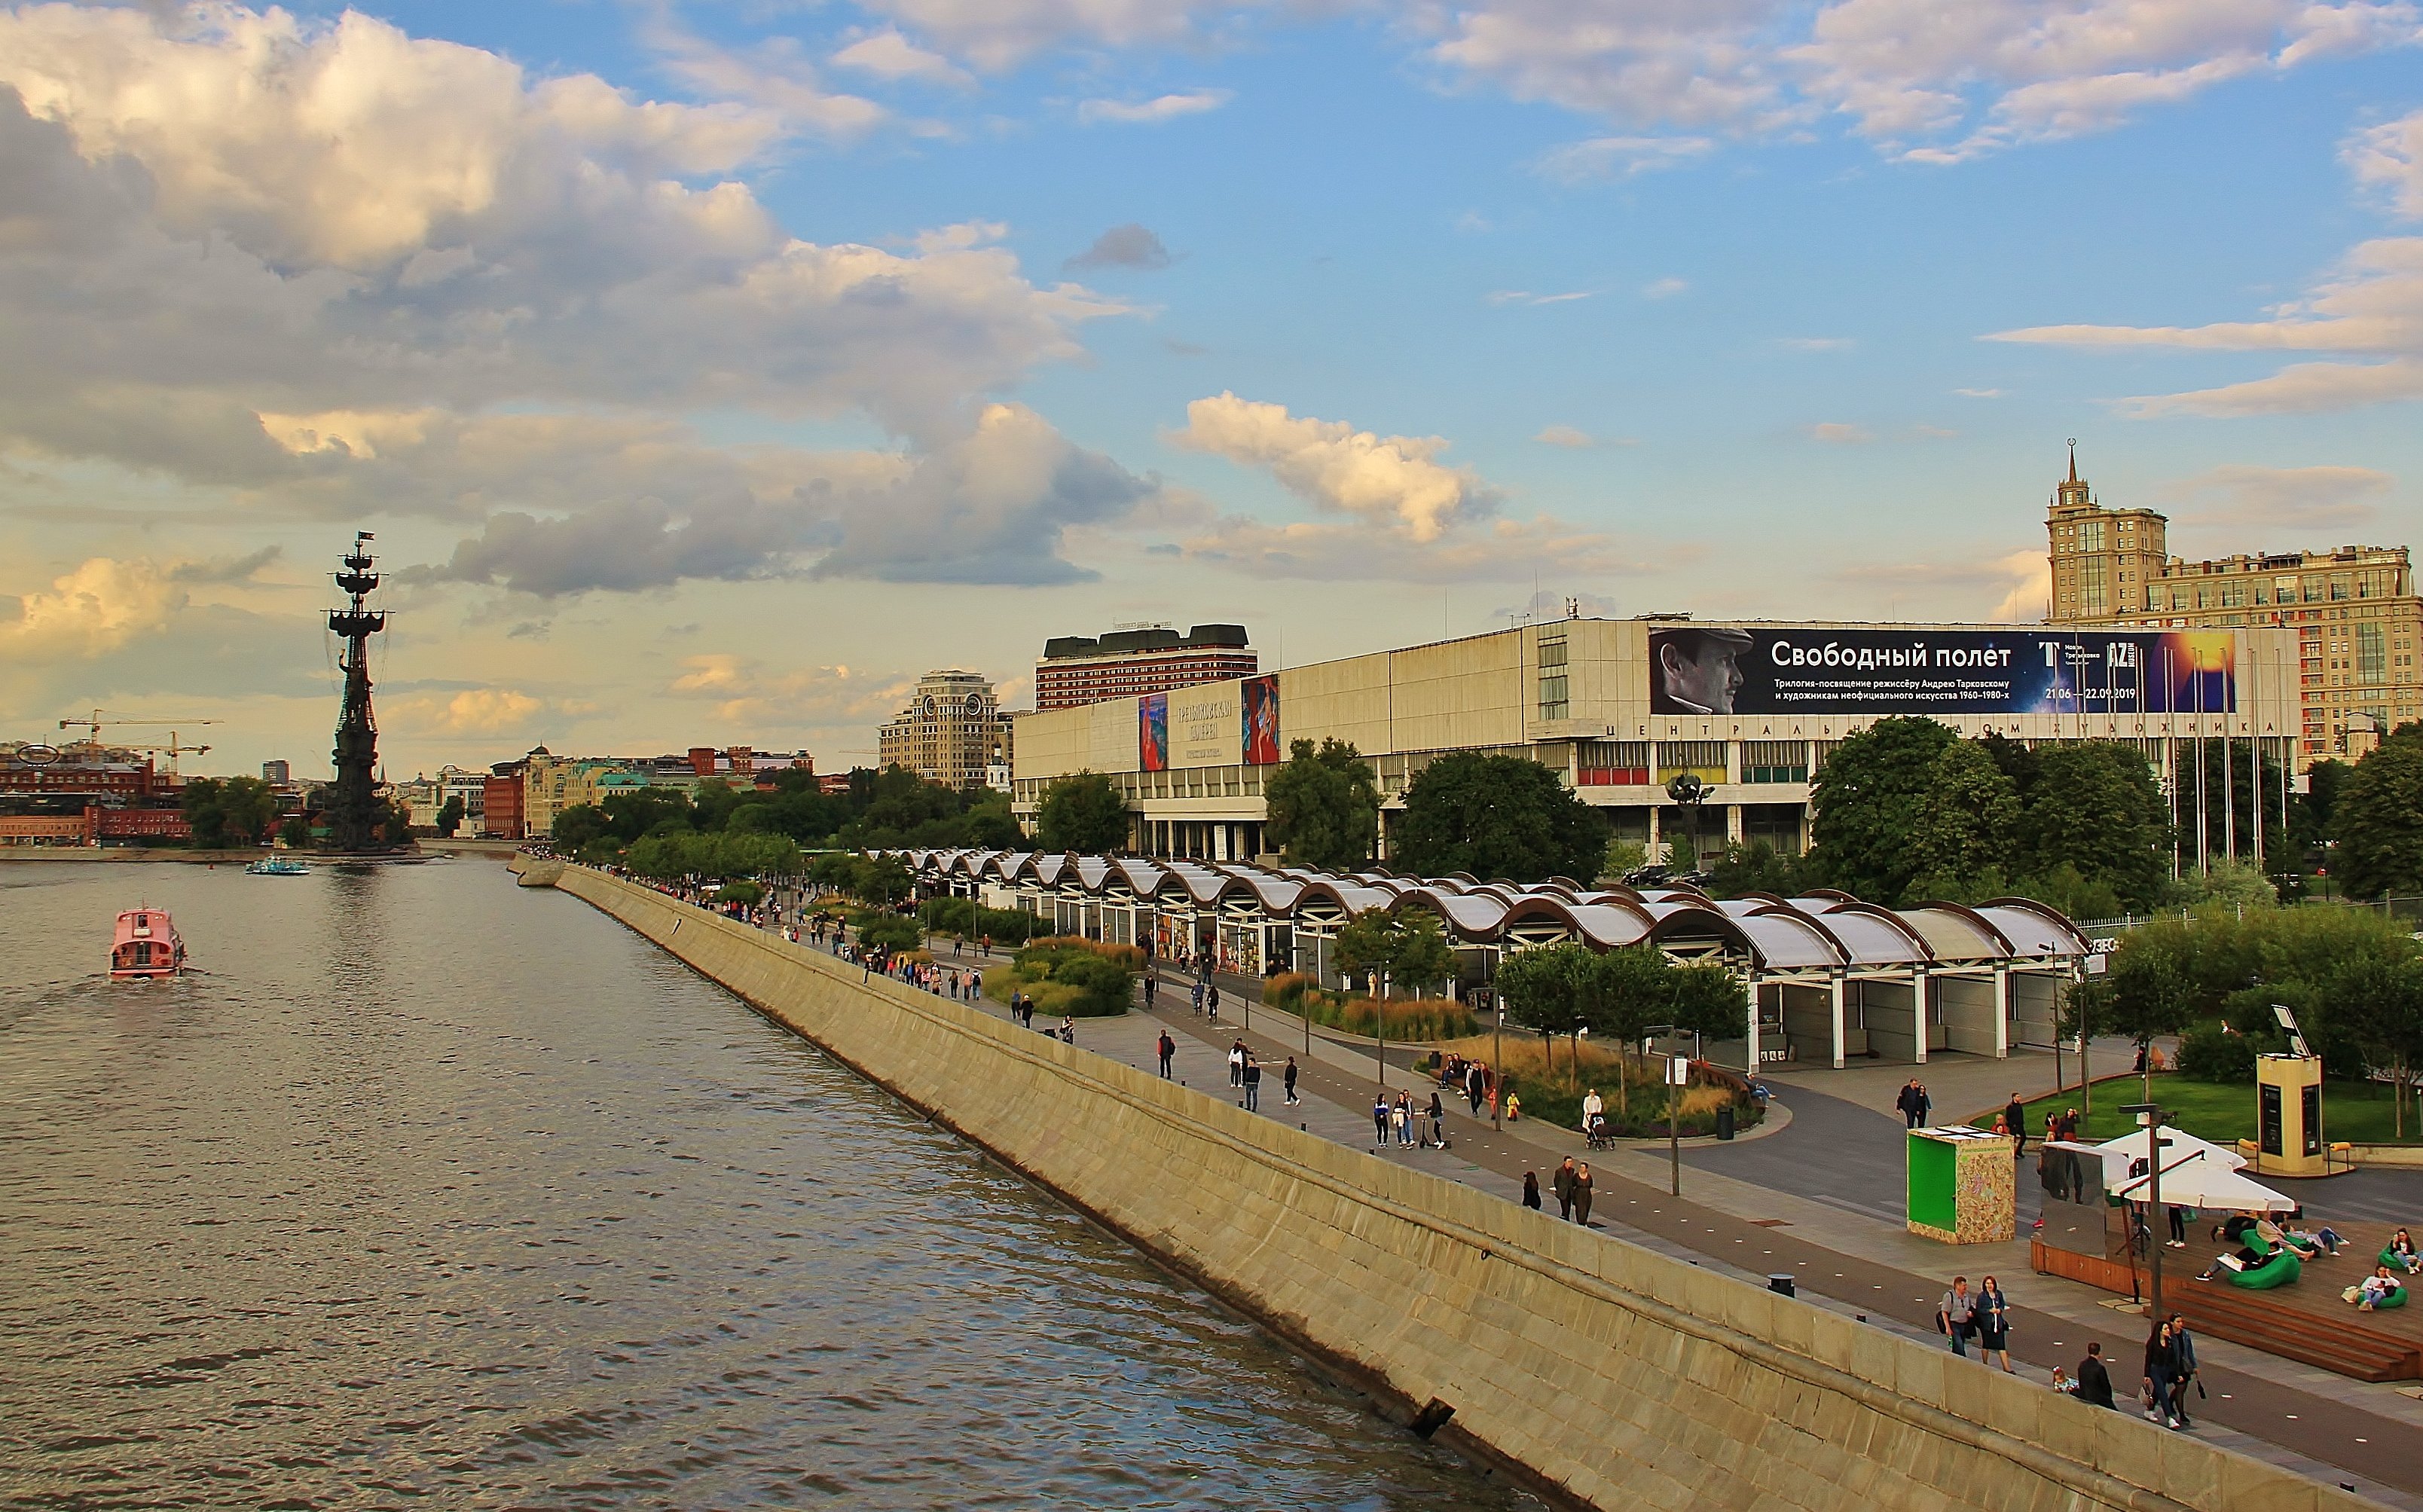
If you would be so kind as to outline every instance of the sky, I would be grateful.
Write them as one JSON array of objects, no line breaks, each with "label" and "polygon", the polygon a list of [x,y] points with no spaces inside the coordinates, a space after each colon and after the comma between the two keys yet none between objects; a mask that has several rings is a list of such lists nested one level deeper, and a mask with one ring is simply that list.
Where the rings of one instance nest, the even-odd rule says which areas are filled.
[{"label": "sky", "polygon": [[388,775],[502,761],[530,748],[638,755],[704,745],[811,749],[823,770],[872,763],[876,728],[926,669],[979,670],[1022,705],[1043,639],[1135,622],[1244,622],[1267,668],[1486,630],[1571,596],[1599,615],[2003,621],[2043,613],[2043,512],[2070,439],[2105,503],[2164,510],[2182,556],[2411,542],[2423,496],[2423,9],[2405,0],[570,0],[272,8],[157,1],[0,7],[0,738],[41,738],[71,714],[216,721],[188,770],[325,772],[338,690],[327,575],[358,528],[375,532],[392,626],[372,658]]}]

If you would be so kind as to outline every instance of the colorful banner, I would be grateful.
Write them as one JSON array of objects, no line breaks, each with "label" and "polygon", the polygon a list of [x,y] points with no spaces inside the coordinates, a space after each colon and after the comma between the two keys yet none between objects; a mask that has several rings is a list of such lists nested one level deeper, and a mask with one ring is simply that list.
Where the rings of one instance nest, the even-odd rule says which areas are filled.
[{"label": "colorful banner", "polygon": [[2227,631],[2121,632],[2033,627],[2006,631],[1836,628],[1785,629],[1692,623],[1655,629],[1649,633],[1651,712],[1659,715],[1844,713],[2115,716],[2160,713],[2228,713],[2236,711],[2235,636]]},{"label": "colorful banner", "polygon": [[1241,685],[1243,757],[1245,765],[1272,765],[1281,762],[1279,693],[1277,674],[1267,674],[1243,681]]},{"label": "colorful banner", "polygon": [[1172,691],[1169,717],[1169,760],[1178,768],[1232,765],[1240,762],[1242,732],[1238,685],[1232,682],[1195,685]]},{"label": "colorful banner", "polygon": [[1139,766],[1142,771],[1154,772],[1168,770],[1169,761],[1168,697],[1165,692],[1144,696],[1138,700],[1139,730]]}]

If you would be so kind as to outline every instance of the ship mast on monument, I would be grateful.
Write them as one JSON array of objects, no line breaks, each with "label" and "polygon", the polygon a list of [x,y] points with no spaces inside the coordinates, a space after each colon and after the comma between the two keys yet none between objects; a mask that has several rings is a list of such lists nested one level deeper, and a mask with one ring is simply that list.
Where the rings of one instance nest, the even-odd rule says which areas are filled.
[{"label": "ship mast on monument", "polygon": [[368,597],[381,583],[368,544],[374,535],[361,530],[333,580],[350,599],[350,606],[329,611],[328,629],[345,642],[340,664],[345,677],[342,706],[333,753],[336,780],[326,815],[332,849],[340,852],[365,852],[375,848],[386,811],[375,792],[376,735],[368,663],[368,637],[385,629],[386,612],[367,608]]}]

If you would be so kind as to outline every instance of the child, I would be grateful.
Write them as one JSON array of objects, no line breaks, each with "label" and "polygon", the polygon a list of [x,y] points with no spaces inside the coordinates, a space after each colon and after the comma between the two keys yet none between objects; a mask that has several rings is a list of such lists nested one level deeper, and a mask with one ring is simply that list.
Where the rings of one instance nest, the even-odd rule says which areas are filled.
[{"label": "child", "polygon": [[2057,1365],[2051,1369],[2051,1384],[2052,1389],[2058,1393],[2074,1395],[2077,1391],[2077,1383],[2071,1380],[2063,1368]]}]

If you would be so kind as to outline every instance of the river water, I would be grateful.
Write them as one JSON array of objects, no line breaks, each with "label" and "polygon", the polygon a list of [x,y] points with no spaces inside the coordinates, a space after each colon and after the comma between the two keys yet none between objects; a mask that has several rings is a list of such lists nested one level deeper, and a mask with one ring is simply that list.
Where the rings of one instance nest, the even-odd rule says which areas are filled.
[{"label": "river water", "polygon": [[[1268,1338],[571,896],[516,889],[500,865],[470,858],[275,879],[179,865],[0,862],[0,1506],[29,1507],[1491,1507],[1537,1504],[1372,1416]],[[115,912],[142,901],[172,909],[199,973],[171,984],[111,984],[101,974]]]}]

